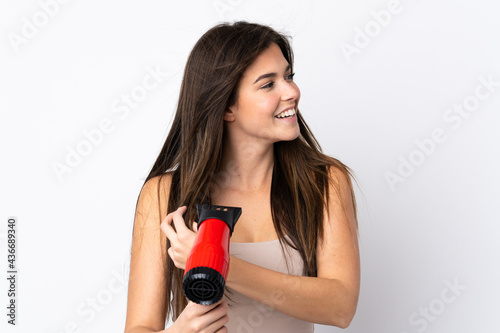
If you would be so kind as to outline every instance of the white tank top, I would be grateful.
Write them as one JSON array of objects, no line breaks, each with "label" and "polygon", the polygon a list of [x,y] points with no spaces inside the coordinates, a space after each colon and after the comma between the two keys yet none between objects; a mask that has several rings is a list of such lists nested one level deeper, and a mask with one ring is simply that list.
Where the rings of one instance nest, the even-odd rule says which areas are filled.
[{"label": "white tank top", "polygon": [[[262,303],[253,300],[235,291],[228,288],[229,292],[228,295],[230,299],[227,299],[229,306],[228,314],[229,318],[229,322],[225,325],[228,329],[228,333],[278,333],[282,332],[291,333],[310,333],[314,331],[314,327],[313,323],[300,320],[284,314],[273,309],[265,305],[287,300],[277,292],[275,295],[269,295],[269,300]],[[230,243],[230,254],[241,259],[251,263],[265,268],[284,273],[294,275],[302,275],[303,265],[300,255],[297,251],[285,245],[288,261],[288,268],[278,239],[273,241],[250,243]]]}]

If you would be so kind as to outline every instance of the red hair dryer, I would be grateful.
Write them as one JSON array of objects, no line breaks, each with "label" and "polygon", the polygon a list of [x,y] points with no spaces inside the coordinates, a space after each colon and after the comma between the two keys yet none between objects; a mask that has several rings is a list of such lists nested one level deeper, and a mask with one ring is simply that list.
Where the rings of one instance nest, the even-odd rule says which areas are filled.
[{"label": "red hair dryer", "polygon": [[203,204],[197,204],[198,220],[198,230],[193,247],[190,252],[186,262],[185,272],[182,285],[183,292],[188,299],[198,304],[207,305],[213,304],[219,301],[223,295],[229,264],[229,245],[231,236],[235,225],[242,212],[241,208]]}]

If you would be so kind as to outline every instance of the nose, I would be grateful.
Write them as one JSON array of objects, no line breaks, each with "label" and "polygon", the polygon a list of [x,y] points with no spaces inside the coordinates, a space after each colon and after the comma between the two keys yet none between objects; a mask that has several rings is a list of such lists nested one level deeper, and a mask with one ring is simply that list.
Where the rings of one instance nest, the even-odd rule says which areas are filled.
[{"label": "nose", "polygon": [[300,95],[300,91],[297,85],[293,81],[289,82],[288,81],[284,81],[282,93],[282,100],[285,101],[293,101],[299,99]]}]

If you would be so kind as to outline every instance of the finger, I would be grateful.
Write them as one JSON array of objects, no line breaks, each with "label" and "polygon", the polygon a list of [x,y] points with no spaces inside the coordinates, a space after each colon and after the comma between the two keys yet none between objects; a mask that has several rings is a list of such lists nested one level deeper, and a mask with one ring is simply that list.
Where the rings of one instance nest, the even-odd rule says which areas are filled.
[{"label": "finger", "polygon": [[222,327],[218,330],[214,333],[227,333],[228,331],[226,326],[224,326]]},{"label": "finger", "polygon": [[209,305],[201,305],[191,301],[189,301],[188,306],[193,307],[193,311],[199,316],[203,315],[209,312],[218,306],[221,302],[220,300],[219,302]]},{"label": "finger", "polygon": [[163,222],[165,223],[172,224],[174,215],[180,213],[181,215],[185,213],[185,211],[187,208],[187,206],[181,206],[176,210],[169,213],[165,218]]},{"label": "finger", "polygon": [[207,327],[207,331],[214,332],[221,328],[229,321],[229,317],[227,315],[227,303],[224,302],[217,304],[217,306],[203,316],[203,327]]},{"label": "finger", "polygon": [[207,332],[223,333],[227,332],[227,328],[224,325],[228,323],[229,321],[229,317],[226,315],[225,315],[209,325],[207,328]]},{"label": "finger", "polygon": [[169,217],[167,215],[167,217],[162,223],[160,227],[161,229],[170,241],[172,242],[172,241],[177,239],[177,234],[175,230],[173,228],[168,221]]},{"label": "finger", "polygon": [[183,232],[190,229],[186,228],[185,222],[182,216],[185,212],[186,212],[187,208],[186,206],[181,206],[172,214],[173,222],[178,233],[179,232]]},{"label": "finger", "polygon": [[173,260],[175,265],[175,260],[174,260],[175,258],[174,251],[172,247],[170,247],[167,251],[169,256],[172,260],[172,262]]},{"label": "finger", "polygon": [[216,303],[213,305],[217,305],[210,311],[221,311],[226,312],[228,307],[228,305],[224,298],[223,298]]},{"label": "finger", "polygon": [[207,311],[207,313],[213,313],[215,317],[213,318],[220,317],[225,313],[227,312],[227,308],[228,308],[227,302],[223,299],[221,299],[221,300],[214,304],[213,303],[214,307]]},{"label": "finger", "polygon": [[166,225],[170,225],[172,222],[173,217],[172,215],[174,214],[170,213],[169,213],[162,222],[160,226],[162,230],[163,230],[163,229]]}]

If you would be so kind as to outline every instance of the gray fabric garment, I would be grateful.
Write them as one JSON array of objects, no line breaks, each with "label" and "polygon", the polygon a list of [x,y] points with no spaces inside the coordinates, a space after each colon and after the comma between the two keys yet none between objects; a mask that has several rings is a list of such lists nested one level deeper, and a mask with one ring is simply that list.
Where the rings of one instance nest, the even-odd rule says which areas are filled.
[{"label": "gray fabric garment", "polygon": [[[268,299],[262,303],[253,300],[233,290],[228,289],[230,293],[226,294],[229,296],[228,303],[230,306],[228,311],[229,321],[226,325],[229,333],[277,333],[281,332],[294,333],[310,333],[314,331],[314,324],[288,316],[270,308],[268,305],[286,301],[285,297],[280,290],[275,291]],[[230,253],[236,257],[259,266],[288,274],[297,275],[302,275],[303,264],[298,252],[289,247],[285,247],[287,251],[288,263],[289,270],[280,246],[279,240],[253,243],[230,243]]]}]

